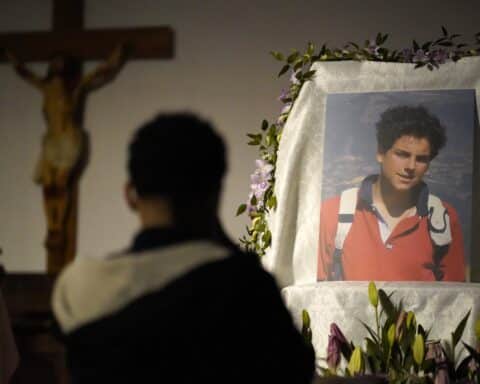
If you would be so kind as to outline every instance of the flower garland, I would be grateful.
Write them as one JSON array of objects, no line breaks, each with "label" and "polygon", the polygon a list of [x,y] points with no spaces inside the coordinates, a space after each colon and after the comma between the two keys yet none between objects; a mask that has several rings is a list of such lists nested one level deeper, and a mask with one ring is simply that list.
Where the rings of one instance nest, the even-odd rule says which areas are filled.
[{"label": "flower garland", "polygon": [[360,61],[374,61],[408,63],[414,64],[416,68],[438,69],[440,65],[450,61],[455,62],[465,57],[476,56],[480,54],[480,32],[474,35],[474,43],[468,44],[459,41],[460,35],[456,34],[449,34],[445,27],[442,27],[442,36],[434,40],[421,44],[414,40],[411,47],[401,50],[391,50],[385,46],[389,34],[378,33],[375,39],[366,40],[362,46],[353,42],[349,42],[341,49],[330,49],[324,44],[316,54],[314,45],[309,43],[304,54],[296,50],[287,56],[279,52],[271,52],[272,56],[283,64],[278,74],[279,77],[290,71],[290,85],[288,89],[282,91],[278,99],[283,105],[279,116],[275,122],[270,123],[266,120],[262,121],[260,132],[247,134],[249,140],[247,145],[258,146],[260,157],[255,163],[256,168],[250,179],[251,190],[246,203],[240,205],[237,210],[237,216],[247,212],[252,224],[246,228],[247,234],[238,239],[246,250],[255,252],[261,256],[265,254],[266,249],[271,245],[272,237],[267,220],[267,214],[277,208],[277,199],[274,191],[277,154],[284,125],[304,83],[311,80],[316,72],[310,68],[315,62],[351,60]]},{"label": "flower garland", "polygon": [[[331,323],[328,341],[326,362],[328,367],[321,367],[321,377],[342,376],[352,377],[369,375],[386,382],[398,384],[411,383],[437,384],[450,383],[480,383],[480,319],[474,324],[478,344],[474,347],[462,342],[467,356],[458,362],[457,346],[461,340],[470,312],[465,315],[451,335],[451,341],[429,340],[429,333],[422,325],[417,323],[415,313],[405,311],[400,300],[398,306],[394,305],[389,295],[381,289],[377,289],[374,283],[370,282],[368,290],[369,300],[374,309],[376,330],[372,329],[369,325],[362,323],[369,335],[365,339],[365,349],[348,341],[336,323]],[[307,343],[311,343],[312,335],[308,311],[302,310],[302,333]],[[343,358],[347,364],[344,370],[339,368]]]}]

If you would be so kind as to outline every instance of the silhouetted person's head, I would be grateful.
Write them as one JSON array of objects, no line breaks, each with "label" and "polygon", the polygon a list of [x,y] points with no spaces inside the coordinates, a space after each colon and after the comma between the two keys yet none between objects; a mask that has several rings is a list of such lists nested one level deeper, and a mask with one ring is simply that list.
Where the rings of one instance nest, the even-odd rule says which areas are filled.
[{"label": "silhouetted person's head", "polygon": [[128,169],[129,181],[127,188],[127,199],[131,207],[138,211],[143,227],[156,226],[170,226],[199,235],[210,235],[217,224],[217,211],[223,175],[226,169],[225,148],[223,141],[209,123],[191,114],[184,113],[180,114],[161,114],[139,128],[134,135],[129,147]]}]

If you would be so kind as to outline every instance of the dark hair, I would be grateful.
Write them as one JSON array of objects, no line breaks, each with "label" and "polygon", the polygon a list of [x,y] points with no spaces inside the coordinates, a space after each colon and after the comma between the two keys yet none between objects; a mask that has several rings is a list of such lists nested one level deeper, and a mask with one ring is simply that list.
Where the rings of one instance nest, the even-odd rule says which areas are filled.
[{"label": "dark hair", "polygon": [[421,106],[414,107],[410,106],[397,106],[388,109],[382,113],[380,119],[376,125],[378,149],[380,153],[384,153],[392,147],[396,140],[405,135],[412,136],[419,138],[426,138],[429,142],[431,150],[430,159],[432,159],[437,155],[439,151],[446,143],[445,129],[437,118],[428,111],[425,107]]},{"label": "dark hair", "polygon": [[182,197],[192,200],[200,195],[204,196],[216,192],[220,189],[221,180],[226,170],[225,147],[223,141],[208,122],[201,120],[192,114],[181,113],[179,114],[161,114],[139,128],[134,135],[129,147],[128,169],[130,180],[133,184],[139,196],[144,197],[164,196],[173,198]]}]

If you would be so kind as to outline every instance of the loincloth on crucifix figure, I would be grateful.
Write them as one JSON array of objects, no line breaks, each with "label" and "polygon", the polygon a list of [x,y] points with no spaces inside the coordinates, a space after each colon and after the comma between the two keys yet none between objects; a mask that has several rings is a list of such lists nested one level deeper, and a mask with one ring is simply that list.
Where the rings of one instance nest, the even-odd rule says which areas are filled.
[{"label": "loincloth on crucifix figure", "polygon": [[10,52],[5,52],[16,71],[23,79],[42,92],[43,100],[43,112],[47,130],[43,138],[40,154],[34,173],[34,181],[42,187],[47,229],[45,244],[47,252],[47,273],[56,273],[74,258],[76,243],[76,229],[79,180],[88,158],[88,137],[83,125],[83,116],[85,101],[88,92],[97,89],[113,79],[123,65],[127,56],[125,46],[120,45],[113,51],[108,59],[96,67],[93,71],[82,77],[81,64],[79,60],[63,52],[57,53],[50,59],[47,74],[42,78],[30,70]]}]

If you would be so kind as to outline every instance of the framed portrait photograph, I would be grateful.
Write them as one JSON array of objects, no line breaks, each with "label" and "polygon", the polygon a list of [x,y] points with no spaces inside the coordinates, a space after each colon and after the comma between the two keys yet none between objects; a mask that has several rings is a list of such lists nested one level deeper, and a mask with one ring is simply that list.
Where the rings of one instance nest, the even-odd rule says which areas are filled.
[{"label": "framed portrait photograph", "polygon": [[269,218],[272,234],[272,246],[265,259],[268,268],[274,270],[283,285],[329,280],[421,281],[479,281],[479,242],[474,230],[479,224],[479,170],[480,166],[478,117],[480,84],[480,58],[467,58],[455,63],[447,63],[432,71],[409,64],[376,62],[327,62],[314,64],[315,77],[304,85],[285,126],[278,154],[275,190],[278,198],[278,208]]}]

